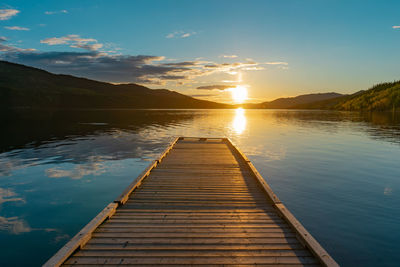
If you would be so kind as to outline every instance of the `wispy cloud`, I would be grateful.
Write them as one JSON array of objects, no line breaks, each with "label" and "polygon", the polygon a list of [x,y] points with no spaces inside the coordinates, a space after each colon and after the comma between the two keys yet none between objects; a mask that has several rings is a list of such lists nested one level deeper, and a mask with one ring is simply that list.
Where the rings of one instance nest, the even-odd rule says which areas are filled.
[{"label": "wispy cloud", "polygon": [[68,12],[68,11],[64,9],[65,10],[51,11],[46,11],[43,13],[47,15],[60,14],[67,14]]},{"label": "wispy cloud", "polygon": [[208,69],[213,69],[217,72],[221,72],[226,73],[233,75],[239,74],[238,73],[239,70],[248,71],[263,70],[265,68],[261,66],[263,64],[253,61],[245,61],[243,62],[223,63],[218,64],[218,63],[207,64],[203,66]]},{"label": "wispy cloud", "polygon": [[288,65],[288,63],[286,62],[282,62],[279,61],[275,62],[267,62],[264,64],[271,65]]},{"label": "wispy cloud", "polygon": [[[198,61],[166,62],[165,58],[161,56],[143,55],[132,56],[130,55],[114,55],[96,51],[89,51],[85,52],[54,52],[16,53],[7,53],[2,56],[3,59],[18,63],[29,65],[45,69],[49,71],[74,75],[85,75],[85,77],[111,82],[133,82],[145,84],[155,84],[162,85],[168,82],[174,82],[178,84],[193,82],[195,78],[216,74],[224,74],[235,75],[239,72],[244,71],[254,71],[264,69],[261,63],[250,61],[227,63],[218,63],[207,61]],[[64,43],[63,40],[56,39],[48,40],[49,43],[56,44]]]},{"label": "wispy cloud", "polygon": [[[8,218],[0,216],[0,232],[4,231],[8,232],[12,234],[18,234],[31,231],[31,228],[27,225],[25,221],[21,220],[17,217],[10,217]],[[23,198],[17,197],[17,195],[13,190],[5,188],[0,188],[0,205],[6,202],[20,202],[25,203],[25,200]]]},{"label": "wispy cloud", "polygon": [[0,36],[0,52],[14,53],[21,52],[32,52],[37,50],[31,48],[25,49],[13,46],[14,45],[7,44],[8,39],[6,37],[2,36]]},{"label": "wispy cloud", "polygon": [[196,32],[188,32],[180,31],[176,31],[172,33],[168,33],[170,34],[166,35],[166,38],[170,39],[173,38],[187,38],[191,36],[196,34]]},{"label": "wispy cloud", "polygon": [[195,89],[206,90],[220,90],[222,91],[227,89],[237,87],[233,85],[209,85],[207,86],[200,86]]},{"label": "wispy cloud", "polygon": [[53,37],[44,39],[39,42],[41,43],[51,45],[62,45],[64,44],[74,48],[80,48],[85,49],[91,51],[96,51],[103,47],[103,44],[97,43],[99,42],[95,39],[91,38],[82,38],[78,35],[66,35],[68,36],[58,37]]},{"label": "wispy cloud", "polygon": [[8,218],[0,216],[0,232],[3,231],[9,232],[9,233],[18,235],[18,234],[30,232],[32,231],[32,229],[25,221],[20,219],[17,217],[10,217]]},{"label": "wispy cloud", "polygon": [[0,9],[0,20],[7,20],[16,15],[21,11],[14,9]]},{"label": "wispy cloud", "polygon": [[56,168],[51,168],[46,170],[46,175],[50,178],[60,178],[67,177],[71,179],[80,179],[85,176],[92,175],[97,176],[102,174],[106,172],[106,168],[104,164],[100,160],[95,157],[92,157],[89,162],[85,164],[76,165],[73,169],[68,170]]},{"label": "wispy cloud", "polygon": [[[202,59],[197,59],[189,61],[172,61],[162,56],[148,55],[129,55],[115,54],[114,51],[108,51],[107,46],[100,43],[95,39],[91,38],[83,38],[78,35],[67,35],[60,37],[52,37],[41,40],[41,43],[53,46],[56,45],[65,45],[72,47],[85,49],[87,51],[81,52],[32,52],[32,50],[21,49],[6,44],[6,39],[0,39],[0,51],[5,52],[0,58],[13,62],[29,65],[47,70],[52,72],[83,76],[88,78],[115,83],[133,82],[144,84],[163,85],[167,83],[173,83],[176,85],[181,85],[185,83],[196,83],[196,80],[206,76],[219,74],[226,75],[235,75],[244,71],[256,71],[263,70],[266,64],[278,65],[283,67],[288,64],[285,62],[272,62],[262,63],[249,59],[226,63],[221,63]],[[223,80],[222,82],[233,80],[228,78]]]},{"label": "wispy cloud", "polygon": [[6,26],[3,28],[10,30],[25,31],[29,31],[30,29],[25,27],[13,26]]},{"label": "wispy cloud", "polygon": [[234,54],[232,55],[222,55],[219,57],[228,58],[237,58],[238,56]]},{"label": "wispy cloud", "polygon": [[394,29],[400,29],[400,26],[395,26],[397,25],[391,27]]},{"label": "wispy cloud", "polygon": [[2,203],[9,202],[21,202],[25,203],[25,200],[23,199],[24,198],[16,197],[17,195],[13,190],[5,188],[0,188],[0,206]]}]

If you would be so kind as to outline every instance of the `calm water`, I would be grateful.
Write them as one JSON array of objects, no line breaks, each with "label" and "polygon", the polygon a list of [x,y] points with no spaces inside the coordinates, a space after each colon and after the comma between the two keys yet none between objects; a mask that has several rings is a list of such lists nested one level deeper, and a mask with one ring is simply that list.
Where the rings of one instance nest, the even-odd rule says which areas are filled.
[{"label": "calm water", "polygon": [[146,110],[121,110],[115,111],[45,112],[24,112],[0,115],[0,266],[38,266],[42,264],[124,189],[165,147],[173,136],[228,136],[246,153],[280,198],[322,245],[342,266],[396,266],[400,260],[400,144],[400,114],[367,114],[335,112],[280,110]]}]

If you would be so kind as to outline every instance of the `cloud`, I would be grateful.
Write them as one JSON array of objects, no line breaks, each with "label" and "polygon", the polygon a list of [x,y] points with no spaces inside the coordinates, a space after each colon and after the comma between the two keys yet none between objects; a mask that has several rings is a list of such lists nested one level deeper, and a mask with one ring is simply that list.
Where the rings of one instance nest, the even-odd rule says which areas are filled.
[{"label": "cloud", "polygon": [[196,34],[196,32],[188,32],[180,31],[176,31],[174,32],[167,35],[166,34],[166,38],[170,39],[173,38],[187,38],[191,36]]},{"label": "cloud", "polygon": [[[122,83],[131,82],[144,84],[163,85],[169,82],[178,85],[191,82],[200,77],[217,74],[224,74],[235,75],[242,71],[252,71],[263,70],[266,63],[261,63],[248,59],[244,61],[240,61],[227,63],[219,63],[202,59],[191,60],[189,61],[174,62],[162,56],[144,55],[133,55],[111,54],[116,52],[107,49],[107,42],[104,46],[95,39],[91,38],[83,38],[78,35],[67,35],[60,37],[52,37],[41,40],[41,43],[52,46],[59,45],[66,45],[70,47],[79,48],[87,50],[83,52],[34,52],[30,49],[24,49],[18,48],[5,44],[6,39],[0,41],[0,51],[4,52],[0,57],[0,59],[44,69],[51,72],[67,74],[114,83]],[[280,61],[279,64],[285,64]]]},{"label": "cloud", "polygon": [[12,217],[4,217],[0,216],[0,232],[7,232],[10,234],[18,235],[24,233],[35,231],[56,232],[60,232],[56,229],[48,228],[31,228],[27,222],[20,218],[16,216]]},{"label": "cloud", "polygon": [[213,97],[216,95],[210,94],[192,94],[189,96],[194,97]]},{"label": "cloud", "polygon": [[14,9],[0,9],[0,20],[7,20],[16,15],[21,11]]},{"label": "cloud", "polygon": [[57,73],[62,73],[81,76],[84,72],[85,77],[106,81],[115,82],[159,83],[163,78],[168,80],[180,78],[187,79],[185,73],[192,71],[191,68],[176,66],[167,66],[160,64],[155,64],[155,62],[163,60],[165,57],[144,55],[131,56],[117,55],[111,55],[94,51],[89,51],[85,52],[46,52],[24,53],[7,53],[2,56],[4,60],[33,66]]},{"label": "cloud", "polygon": [[391,27],[394,29],[400,29],[400,26],[395,26],[397,25]]},{"label": "cloud", "polygon": [[43,13],[47,15],[60,14],[66,14],[69,12],[66,10],[61,10],[57,11],[46,11]]},{"label": "cloud", "polygon": [[219,64],[217,63],[208,64],[204,65],[204,68],[208,69],[212,69],[214,73],[217,72],[221,72],[233,75],[235,75],[240,71],[249,71],[262,70],[265,68],[261,66],[263,64],[253,61],[246,61],[244,62],[224,63]]},{"label": "cloud", "polygon": [[103,47],[103,44],[97,43],[99,42],[95,39],[91,38],[82,38],[78,35],[66,35],[68,36],[47,38],[40,41],[40,43],[51,45],[62,45],[64,44],[74,48],[80,48],[91,51],[96,51]]},{"label": "cloud", "polygon": [[[0,216],[0,232],[4,231],[8,232],[12,234],[18,234],[28,232],[32,231],[31,230],[31,228],[22,220],[18,219],[18,217],[10,217],[8,218]],[[19,197],[15,197],[18,195],[15,192],[10,189],[8,189],[0,188],[0,205],[6,202],[21,202],[25,203],[24,199]]]},{"label": "cloud", "polygon": [[232,54],[234,55],[222,55],[219,57],[228,58],[236,58],[239,56]]},{"label": "cloud", "polygon": [[264,64],[271,65],[288,65],[288,63],[287,62],[283,62],[277,61],[279,62],[267,62]]},{"label": "cloud", "polygon": [[174,66],[189,67],[194,66],[199,64],[201,62],[195,61],[184,61],[184,62],[168,63],[163,64],[161,65],[168,66]]},{"label": "cloud", "polygon": [[10,30],[25,31],[29,31],[30,29],[25,27],[13,26],[6,26],[3,28]]},{"label": "cloud", "polygon": [[19,234],[29,232],[33,231],[32,230],[28,224],[24,221],[20,219],[17,217],[10,217],[8,218],[0,216],[0,231],[6,231],[12,234]]},{"label": "cloud", "polygon": [[54,239],[54,242],[57,243],[62,241],[71,239],[71,237],[67,234],[61,234],[57,235]]},{"label": "cloud", "polygon": [[76,179],[80,179],[85,176],[92,175],[97,176],[102,174],[106,172],[106,168],[99,158],[95,157],[91,157],[93,158],[89,158],[89,162],[85,164],[76,165],[73,169],[69,170],[65,170],[57,168],[51,168],[46,170],[46,175],[50,178],[60,178],[67,177],[75,180]]},{"label": "cloud", "polygon": [[32,52],[36,50],[31,48],[27,49],[19,48],[8,44],[4,44],[9,40],[6,37],[2,36],[0,36],[0,52],[16,53],[17,52]]},{"label": "cloud", "polygon": [[[165,63],[165,58],[161,56],[141,55],[134,56],[126,55],[113,55],[97,51],[75,52],[23,52],[12,51],[15,53],[6,53],[0,56],[4,60],[45,69],[52,72],[82,76],[103,81],[120,83],[123,82],[133,82],[145,84],[155,84],[162,85],[168,82],[174,82],[179,83],[189,82],[198,77],[221,73],[230,74],[235,74],[240,71],[252,71],[262,69],[261,63],[253,62],[216,63],[203,61],[195,61],[171,62]],[[59,43],[65,41],[52,39],[47,42]]]},{"label": "cloud", "polygon": [[10,189],[8,189],[0,188],[0,206],[2,203],[9,202],[21,202],[25,203],[25,200],[21,198],[17,197],[16,198],[17,194],[15,192]]},{"label": "cloud", "polygon": [[237,87],[233,85],[210,85],[208,86],[200,86],[195,89],[206,90],[222,90],[222,91],[227,89]]}]

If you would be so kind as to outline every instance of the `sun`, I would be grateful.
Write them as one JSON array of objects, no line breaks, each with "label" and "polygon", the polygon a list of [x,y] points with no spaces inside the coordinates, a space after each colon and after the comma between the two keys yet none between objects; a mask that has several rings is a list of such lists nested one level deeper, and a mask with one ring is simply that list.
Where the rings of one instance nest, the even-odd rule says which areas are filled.
[{"label": "sun", "polygon": [[247,94],[248,96],[247,88],[239,85],[240,86],[233,87],[235,88],[230,88],[229,91],[231,91],[232,98],[235,103],[239,103],[240,104],[247,100]]}]

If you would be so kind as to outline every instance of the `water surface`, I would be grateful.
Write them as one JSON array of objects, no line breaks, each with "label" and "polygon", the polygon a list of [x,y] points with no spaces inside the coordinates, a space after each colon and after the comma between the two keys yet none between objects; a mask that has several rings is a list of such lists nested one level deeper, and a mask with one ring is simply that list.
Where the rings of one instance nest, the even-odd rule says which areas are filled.
[{"label": "water surface", "polygon": [[166,146],[174,136],[228,137],[248,156],[282,201],[313,235],[342,266],[396,266],[400,260],[400,163],[400,114],[386,113],[372,113],[364,114],[347,112],[284,110],[137,110],[89,111],[56,112],[46,111],[23,111],[0,114],[0,266],[40,266],[102,209],[116,198],[122,191]]}]

